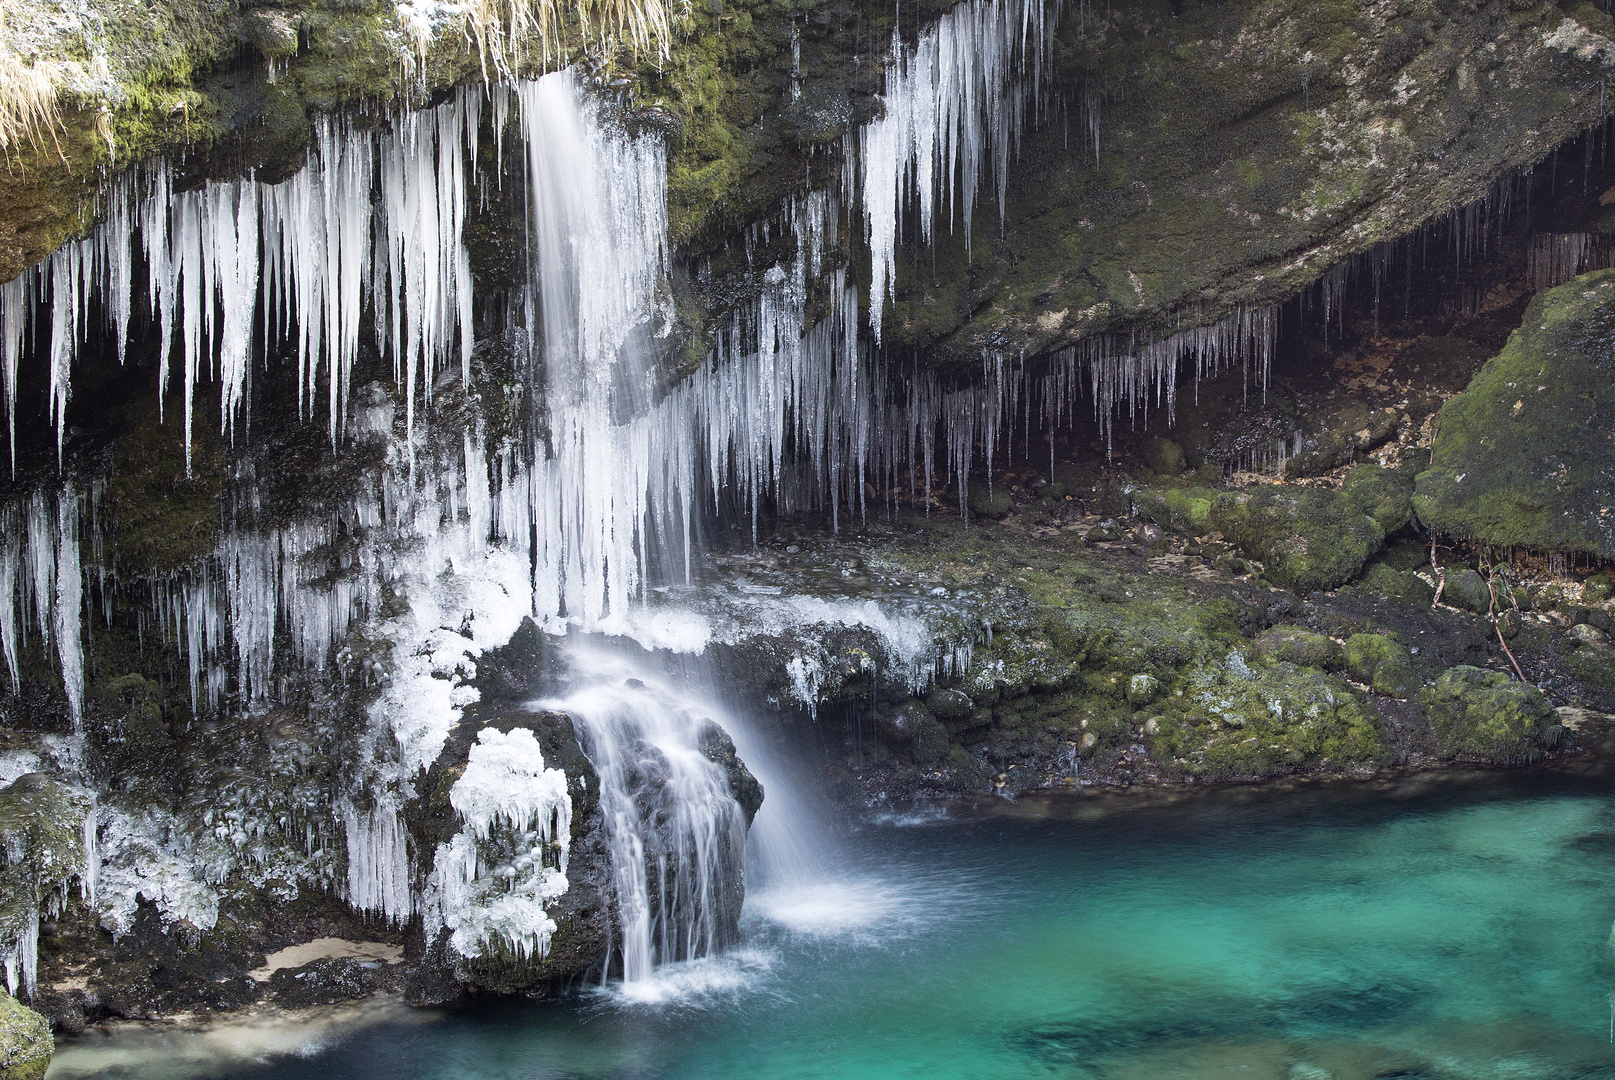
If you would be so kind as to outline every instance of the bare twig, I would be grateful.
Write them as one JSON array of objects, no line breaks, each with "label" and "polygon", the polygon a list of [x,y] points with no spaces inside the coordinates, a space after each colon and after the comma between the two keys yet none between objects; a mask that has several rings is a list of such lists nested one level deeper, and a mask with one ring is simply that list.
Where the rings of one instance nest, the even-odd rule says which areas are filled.
[{"label": "bare twig", "polygon": [[1431,605],[1432,609],[1440,605],[1446,582],[1444,570],[1438,563],[1436,551],[1436,538],[1432,530],[1430,556],[1432,568],[1438,582],[1435,594]]},{"label": "bare twig", "polygon": [[[1508,645],[1502,631],[1502,627],[1497,615],[1497,599],[1495,590],[1496,568],[1483,558],[1483,564],[1487,572],[1487,584],[1489,595],[1489,608],[1487,616],[1493,626],[1501,646],[1522,683],[1527,681],[1517,660]],[[1511,589],[1509,599],[1513,600]],[[1514,610],[1518,610],[1516,600]]]}]

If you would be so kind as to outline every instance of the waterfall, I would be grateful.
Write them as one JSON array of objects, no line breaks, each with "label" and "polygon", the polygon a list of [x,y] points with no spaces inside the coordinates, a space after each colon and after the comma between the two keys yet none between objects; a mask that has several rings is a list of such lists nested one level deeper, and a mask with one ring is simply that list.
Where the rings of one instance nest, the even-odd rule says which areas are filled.
[{"label": "waterfall", "polygon": [[738,915],[743,896],[742,864],[745,835],[744,815],[724,772],[707,751],[720,734],[709,705],[680,693],[626,660],[586,648],[573,649],[573,687],[566,695],[541,702],[538,707],[565,712],[573,717],[585,749],[599,776],[601,804],[611,856],[613,886],[618,906],[618,950],[626,983],[644,982],[658,964],[693,959],[720,951]]},{"label": "waterfall", "polygon": [[[671,329],[665,150],[654,136],[632,136],[571,70],[520,83],[459,89],[443,104],[371,127],[321,120],[304,169],[278,185],[247,178],[186,190],[164,163],[131,171],[110,188],[101,225],[0,289],[0,387],[14,433],[18,364],[36,353],[45,365],[59,460],[76,356],[93,333],[114,338],[121,359],[138,302],[160,330],[157,387],[180,380],[187,461],[197,385],[219,382],[221,435],[241,440],[252,421],[254,371],[283,353],[295,358],[298,408],[338,450],[379,441],[383,458],[354,487],[294,521],[269,520],[250,489],[228,496],[216,550],[191,569],[151,582],[149,626],[185,660],[195,711],[265,710],[284,695],[288,673],[337,670],[377,688],[351,791],[332,799],[330,831],[346,840],[346,872],[311,869],[357,908],[399,923],[419,912],[465,952],[497,940],[520,955],[542,955],[549,939],[542,906],[565,886],[560,797],[537,752],[483,735],[475,755],[499,755],[514,778],[496,790],[544,794],[551,812],[504,823],[458,807],[466,829],[444,851],[411,853],[400,812],[477,692],[476,665],[531,613],[549,630],[626,631],[649,582],[692,577],[696,520],[731,499],[748,508],[754,531],[765,506],[862,518],[904,470],[960,480],[1032,406],[1029,369],[1016,358],[986,353],[979,382],[949,390],[930,372],[896,390],[877,340],[901,215],[918,199],[924,232],[960,216],[968,232],[978,185],[1003,186],[1010,154],[1055,25],[1043,0],[970,0],[898,54],[887,78],[885,116],[849,142],[841,184],[795,198],[776,222],[796,240],[790,257],[761,271],[761,289],[739,308],[696,373],[670,389],[657,386],[658,360]],[[722,772],[702,753],[714,711],[631,673],[589,667],[568,701],[607,785],[625,972],[638,980],[657,962],[718,949],[740,901],[741,816]],[[416,411],[469,384],[475,292],[464,234],[471,199],[494,183],[475,164],[484,113],[498,136],[512,119],[526,178],[527,282],[507,298],[519,378],[544,387],[531,429],[490,434],[472,408],[461,431],[431,427]],[[72,709],[82,700],[81,548],[98,542],[93,510],[69,489],[9,507],[0,547],[0,640],[13,683],[30,616],[56,651]],[[1181,350],[1246,350],[1253,335],[1241,329],[1166,342],[1138,378],[1095,381],[1095,393],[1146,394]],[[880,267],[867,336],[860,334],[858,277],[831,257],[843,235],[861,232]],[[365,334],[392,370],[393,387],[353,385]],[[1088,357],[1091,373],[1134,370],[1136,348]],[[1071,369],[1052,407],[1071,409],[1082,384]],[[416,895],[414,860],[434,859],[429,894]],[[804,698],[818,694],[808,658],[795,674]],[[206,880],[223,880],[232,848]]]}]

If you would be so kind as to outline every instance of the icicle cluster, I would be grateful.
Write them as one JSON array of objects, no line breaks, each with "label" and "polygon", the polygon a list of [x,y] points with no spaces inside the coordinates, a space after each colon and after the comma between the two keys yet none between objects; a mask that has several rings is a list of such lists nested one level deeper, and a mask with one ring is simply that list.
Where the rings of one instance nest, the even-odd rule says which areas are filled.
[{"label": "icicle cluster", "polygon": [[1588,233],[1537,233],[1532,236],[1528,256],[1528,279],[1533,289],[1538,291],[1559,285],[1588,270],[1609,267],[1612,256],[1611,246],[1599,235]]},{"label": "icicle cluster", "polygon": [[83,604],[83,577],[80,564],[79,526],[82,500],[70,484],[54,493],[38,491],[17,503],[0,507],[0,647],[13,693],[20,689],[19,659],[32,623],[45,643],[55,650],[71,717],[76,729],[82,718],[84,694],[84,664],[81,619]]},{"label": "icicle cluster", "polygon": [[134,308],[137,250],[147,269],[149,310],[160,329],[158,391],[166,395],[171,365],[179,365],[188,462],[195,387],[204,379],[217,379],[221,389],[221,430],[228,436],[242,417],[256,344],[287,339],[295,325],[302,407],[312,411],[322,370],[333,445],[345,410],[366,309],[373,311],[377,348],[391,359],[412,410],[417,385],[429,393],[436,370],[457,356],[465,369],[473,346],[469,332],[473,288],[462,234],[467,205],[467,162],[474,158],[483,93],[473,86],[435,109],[401,114],[380,131],[357,131],[330,120],[320,121],[306,167],[278,186],[243,179],[181,192],[167,163],[124,176],[110,193],[105,220],[86,239],[64,245],[45,261],[0,288],[0,352],[13,472],[15,468],[16,375],[20,358],[43,329],[42,305],[49,305],[49,402],[59,453],[76,352],[92,331],[91,300],[97,298],[122,361]]},{"label": "icicle cluster", "polygon": [[349,803],[341,806],[348,862],[346,901],[359,911],[380,915],[397,926],[406,923],[415,910],[406,829],[397,806],[384,796],[376,807],[361,813]]},{"label": "icicle cluster", "polygon": [[909,200],[917,202],[919,234],[923,243],[932,240],[939,210],[950,229],[960,217],[968,247],[979,183],[990,182],[995,186],[1002,219],[1010,158],[1018,146],[1030,91],[1041,85],[1058,21],[1058,3],[1049,11],[1044,0],[973,0],[955,7],[922,33],[914,49],[906,49],[893,31],[893,61],[882,96],[883,116],[847,137],[846,194],[860,196],[873,274],[868,319],[877,344],[881,336],[882,307],[891,294],[896,250]]}]

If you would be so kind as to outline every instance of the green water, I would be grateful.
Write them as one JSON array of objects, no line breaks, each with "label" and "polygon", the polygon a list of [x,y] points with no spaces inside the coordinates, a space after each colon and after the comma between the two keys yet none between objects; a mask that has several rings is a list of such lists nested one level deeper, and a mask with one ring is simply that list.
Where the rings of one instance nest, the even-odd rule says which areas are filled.
[{"label": "green water", "polygon": [[672,971],[639,1002],[594,990],[558,1003],[486,1003],[439,1013],[379,1012],[367,1023],[284,1037],[268,1049],[247,1035],[127,1036],[80,1042],[64,1051],[51,1075],[197,1075],[285,1080],[374,1077],[470,1080],[561,1078],[1073,1078],[1242,1077],[1250,1080],[1397,1077],[1615,1078],[1609,940],[1615,909],[1615,792],[1590,782],[1518,776],[1435,780],[1396,790],[1348,788],[1199,798],[1175,805],[1035,803],[933,821],[872,823],[849,838],[844,875],[818,889],[762,898],[748,917],[749,945],[734,955]]}]

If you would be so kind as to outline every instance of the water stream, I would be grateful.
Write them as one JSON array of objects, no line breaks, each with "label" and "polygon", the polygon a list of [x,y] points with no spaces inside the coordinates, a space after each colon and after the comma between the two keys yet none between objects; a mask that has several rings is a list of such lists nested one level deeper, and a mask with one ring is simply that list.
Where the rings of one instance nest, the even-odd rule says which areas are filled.
[{"label": "water stream", "polygon": [[50,1076],[204,1076],[248,1080],[626,1078],[963,1077],[1241,1077],[1256,1080],[1615,1077],[1615,1049],[1610,1042],[1610,925],[1615,911],[1615,799],[1607,785],[1532,775],[1426,778],[1395,789],[1336,787],[1289,793],[1224,792],[1153,807],[1139,800],[1024,803],[868,822],[841,850],[835,877],[849,886],[842,899],[802,892],[797,908],[748,901],[743,943],[725,954],[658,968],[651,995],[589,988],[557,1002],[479,1004],[455,1011],[374,1016],[368,1024],[268,1037],[252,1027],[201,1037],[139,1033],[86,1036],[63,1049]]}]

